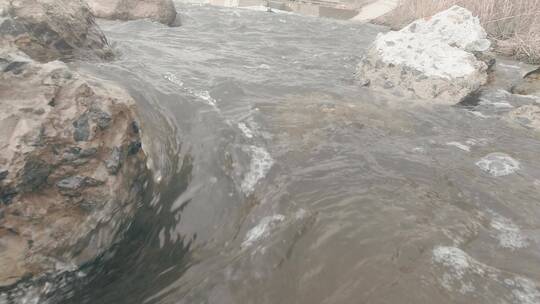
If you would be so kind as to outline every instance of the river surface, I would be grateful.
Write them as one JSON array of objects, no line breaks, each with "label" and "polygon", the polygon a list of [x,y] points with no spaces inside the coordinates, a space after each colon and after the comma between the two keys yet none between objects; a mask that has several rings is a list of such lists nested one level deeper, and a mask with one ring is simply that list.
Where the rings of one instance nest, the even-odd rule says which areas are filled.
[{"label": "river surface", "polygon": [[[494,303],[540,304],[540,135],[506,120],[504,114],[517,105],[533,102],[531,98],[512,96],[499,89],[507,80],[496,82],[474,103],[460,106],[426,105],[361,88],[354,80],[355,68],[363,53],[383,27],[288,14],[194,5],[179,5],[183,26],[171,28],[147,21],[99,22],[119,55],[117,61],[97,64],[73,63],[78,70],[112,80],[128,90],[138,100],[145,146],[155,181],[123,240],[99,260],[75,272],[9,296],[19,303],[189,304],[366,303]],[[495,67],[508,75],[519,75],[522,67],[513,61]]]}]

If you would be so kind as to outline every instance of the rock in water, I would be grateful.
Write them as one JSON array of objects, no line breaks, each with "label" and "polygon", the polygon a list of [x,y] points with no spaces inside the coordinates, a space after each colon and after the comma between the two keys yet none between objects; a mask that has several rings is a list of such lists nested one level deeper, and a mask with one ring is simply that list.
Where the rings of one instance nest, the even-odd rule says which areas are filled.
[{"label": "rock in water", "polygon": [[172,0],[86,0],[94,12],[95,16],[99,18],[124,20],[145,19],[149,19],[168,25],[174,25],[177,13],[174,4]]},{"label": "rock in water", "polygon": [[449,104],[455,104],[469,94],[482,86],[487,80],[487,64],[476,58],[475,54],[484,54],[490,47],[490,43],[484,30],[481,26],[478,18],[473,16],[471,12],[459,6],[454,6],[449,9],[439,13],[428,19],[417,20],[401,30],[379,35],[360,63],[358,69],[358,76],[363,84],[375,87],[394,90],[400,95],[416,97],[425,100]]},{"label": "rock in water", "polygon": [[516,123],[526,128],[535,130],[540,132],[540,104],[531,104],[527,105],[521,106],[515,109],[508,113],[507,119],[511,122]]},{"label": "rock in water", "polygon": [[92,57],[109,58],[113,56],[104,34],[95,23],[91,10],[83,0],[0,0],[0,40],[13,43],[21,50],[34,59],[42,62],[46,62],[59,59],[66,60],[75,57]]},{"label": "rock in water", "polygon": [[[134,109],[134,101],[122,90],[107,82],[74,73],[62,62],[57,61],[41,64],[15,49],[0,48],[0,109],[0,204],[0,275],[0,286],[12,284],[24,277],[59,271],[56,265],[73,265],[78,266],[95,258],[117,240],[126,224],[132,219],[147,176],[145,154],[139,149],[132,149],[133,143],[140,143],[140,131],[132,126],[139,125]],[[115,165],[112,172],[110,166],[111,155],[123,162]]]},{"label": "rock in water", "polygon": [[512,93],[516,94],[525,95],[535,95],[540,96],[540,68],[532,71],[528,73],[524,76],[523,81],[512,88]]}]

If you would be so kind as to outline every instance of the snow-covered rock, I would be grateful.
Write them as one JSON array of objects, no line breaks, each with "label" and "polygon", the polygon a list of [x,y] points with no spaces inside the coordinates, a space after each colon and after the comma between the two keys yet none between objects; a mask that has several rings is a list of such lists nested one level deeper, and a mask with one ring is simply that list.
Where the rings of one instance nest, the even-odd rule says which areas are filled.
[{"label": "snow-covered rock", "polygon": [[175,6],[172,0],[86,0],[92,9],[96,17],[108,19],[128,20],[141,19],[148,19],[168,25],[174,25],[177,17]]},{"label": "snow-covered rock", "polygon": [[480,24],[479,19],[473,16],[471,12],[459,6],[454,6],[427,19],[417,20],[401,30],[379,35],[360,63],[358,69],[358,77],[364,85],[395,90],[401,95],[417,97],[450,104],[455,104],[470,93],[476,90],[486,82],[488,65],[474,55],[482,54],[491,48],[485,31]]}]

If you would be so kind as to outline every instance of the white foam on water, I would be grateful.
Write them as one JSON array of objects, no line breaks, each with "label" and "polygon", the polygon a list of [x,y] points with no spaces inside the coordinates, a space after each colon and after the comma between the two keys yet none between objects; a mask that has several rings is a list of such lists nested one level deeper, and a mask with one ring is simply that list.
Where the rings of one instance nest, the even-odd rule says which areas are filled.
[{"label": "white foam on water", "polygon": [[195,91],[193,92],[194,96],[195,96],[201,99],[211,106],[216,107],[217,105],[217,101],[212,97],[208,91]]},{"label": "white foam on water", "polygon": [[[472,269],[473,265],[472,265],[470,257],[462,250],[456,247],[438,246],[433,251],[433,261],[449,268],[455,278],[462,279],[465,274]],[[483,272],[480,268],[479,271]]]},{"label": "white foam on water", "polygon": [[458,148],[464,151],[470,152],[470,147],[466,145],[459,142],[449,142],[445,144],[449,146],[453,146]]},{"label": "white foam on water", "polygon": [[254,227],[248,231],[244,240],[241,245],[243,248],[252,246],[256,242],[269,235],[271,229],[272,229],[279,223],[285,221],[285,216],[278,214],[274,214],[276,215],[269,216],[262,218],[260,222]]},{"label": "white foam on water", "polygon": [[159,240],[159,247],[161,250],[164,246],[166,242],[166,237],[165,232],[166,234],[165,228],[162,228],[160,231],[158,236]]},{"label": "white foam on water", "polygon": [[514,285],[519,287],[512,290],[515,299],[521,304],[540,304],[540,292],[538,288],[531,280],[522,277],[518,277],[514,279]]},{"label": "white foam on water", "polygon": [[514,173],[520,169],[520,163],[516,160],[508,155],[503,153],[495,152],[497,153],[491,153],[479,160],[476,164],[480,169],[490,174],[495,177],[506,176]]},{"label": "white foam on water", "polygon": [[503,108],[501,109],[508,108],[515,108],[509,102],[505,101],[496,101],[498,102],[492,101],[481,97],[479,105],[485,105],[492,106],[495,108]]},{"label": "white foam on water", "polygon": [[499,245],[502,247],[514,250],[516,249],[523,248],[529,246],[529,242],[525,236],[521,232],[520,228],[514,223],[509,219],[493,213],[493,217],[491,221],[490,225],[496,232],[496,237],[499,241]]},{"label": "white foam on water", "polygon": [[479,117],[480,118],[490,118],[490,116],[484,114],[478,111],[467,111],[470,113],[475,116]]},{"label": "white foam on water", "polygon": [[168,72],[164,74],[164,78],[172,83],[173,83],[181,87],[183,87],[183,82],[179,80],[175,74]]},{"label": "white foam on water", "polygon": [[433,264],[444,267],[445,271],[439,279],[440,284],[448,291],[456,291],[462,294],[471,294],[475,297],[479,295],[476,290],[498,290],[497,294],[490,295],[492,299],[500,299],[502,303],[531,304],[540,304],[540,292],[537,285],[530,279],[509,273],[479,262],[470,256],[460,248],[447,246],[439,246],[433,249],[432,256]]},{"label": "white foam on water", "polygon": [[489,140],[485,138],[480,138],[476,139],[472,138],[468,138],[465,143],[470,146],[480,145],[481,146],[487,145],[489,142]]},{"label": "white foam on water", "polygon": [[183,82],[180,80],[178,78],[175,74],[168,72],[163,75],[165,79],[177,85],[183,89],[186,92],[202,100],[209,105],[215,108],[217,108],[217,101],[212,97],[208,91],[202,90],[203,91],[194,90],[188,87],[185,87]]},{"label": "white foam on water", "polygon": [[254,137],[253,132],[245,123],[241,122],[242,123],[238,123],[238,128],[241,130],[245,137],[249,138],[250,139]]},{"label": "white foam on water", "polygon": [[241,184],[241,188],[244,193],[249,194],[253,191],[256,185],[260,179],[264,178],[274,163],[273,159],[267,150],[261,147],[253,146],[248,147],[251,159],[249,171],[246,174]]}]

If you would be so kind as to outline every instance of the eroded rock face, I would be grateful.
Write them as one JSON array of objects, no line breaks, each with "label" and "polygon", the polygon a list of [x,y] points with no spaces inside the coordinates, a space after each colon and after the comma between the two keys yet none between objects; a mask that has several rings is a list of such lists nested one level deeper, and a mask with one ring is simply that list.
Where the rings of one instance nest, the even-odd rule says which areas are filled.
[{"label": "eroded rock face", "polygon": [[486,33],[480,24],[478,18],[474,17],[471,12],[458,6],[454,6],[448,10],[439,13],[427,20],[417,20],[400,31],[380,34],[360,63],[358,69],[358,77],[364,85],[368,85],[378,88],[395,90],[397,94],[405,96],[413,96],[425,101],[454,104],[487,82],[487,72],[489,59],[479,60],[476,55],[484,55],[490,46]]},{"label": "eroded rock face", "polygon": [[93,259],[116,241],[126,223],[131,220],[142,194],[147,174],[145,166],[146,158],[142,151],[139,126],[134,109],[134,101],[123,91],[108,82],[79,75],[69,70],[65,64],[57,61],[42,64],[34,61],[24,54],[14,49],[0,48],[0,159],[0,266],[0,286],[12,284],[25,276],[60,271],[67,265],[74,268]]},{"label": "eroded rock face", "polygon": [[172,0],[86,0],[93,11],[96,17],[108,19],[128,20],[141,19],[149,19],[168,25],[174,25],[176,18],[176,10]]},{"label": "eroded rock face", "polygon": [[540,96],[540,68],[530,72],[525,75],[522,82],[513,87],[512,91],[514,94],[527,95],[535,95]]},{"label": "eroded rock face", "polygon": [[59,59],[68,60],[77,57],[89,57],[110,58],[112,54],[104,34],[95,23],[91,10],[83,0],[0,0],[0,39],[14,44],[21,50],[35,60],[46,62]]}]

